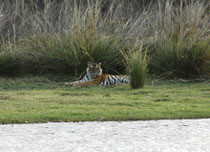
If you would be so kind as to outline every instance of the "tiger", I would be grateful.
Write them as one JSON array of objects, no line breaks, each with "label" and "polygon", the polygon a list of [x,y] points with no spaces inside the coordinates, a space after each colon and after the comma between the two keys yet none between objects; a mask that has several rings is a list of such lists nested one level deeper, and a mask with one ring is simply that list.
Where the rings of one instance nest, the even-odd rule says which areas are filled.
[{"label": "tiger", "polygon": [[104,74],[102,73],[101,62],[100,63],[96,63],[88,62],[86,71],[86,75],[80,80],[71,82],[67,82],[66,81],[65,86],[81,86],[79,87],[88,86],[108,86],[112,85],[121,84],[123,83],[128,84],[129,82],[129,80],[127,76],[123,75],[118,75]]}]

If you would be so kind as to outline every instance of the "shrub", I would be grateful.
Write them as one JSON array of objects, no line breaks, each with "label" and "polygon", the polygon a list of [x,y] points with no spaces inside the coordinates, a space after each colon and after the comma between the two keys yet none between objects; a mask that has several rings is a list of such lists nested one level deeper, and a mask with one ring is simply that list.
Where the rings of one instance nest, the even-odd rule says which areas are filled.
[{"label": "shrub", "polygon": [[[80,71],[85,69],[87,65],[86,63],[89,61],[96,62],[102,62],[104,66],[103,67],[104,72],[113,73],[113,72],[122,70],[122,58],[118,47],[118,43],[120,39],[115,37],[103,35],[99,35],[97,34],[92,37],[93,38],[88,38],[88,42],[87,40],[82,38],[80,39],[75,40],[75,36],[71,44],[71,51],[74,52],[74,59],[77,59],[76,63],[78,68],[77,71]],[[83,36],[82,33],[81,36]]]},{"label": "shrub", "polygon": [[185,6],[182,6],[182,0],[179,7],[173,7],[173,1],[167,1],[163,9],[160,5],[159,11],[156,18],[156,33],[158,33],[158,37],[154,37],[155,39],[151,45],[153,49],[151,52],[150,65],[150,72],[151,72],[157,75],[174,78],[174,77],[189,78],[198,77],[202,75],[209,75],[209,63],[210,59],[209,56],[210,52],[209,45],[209,29],[208,31],[209,22],[208,15],[204,12],[206,12],[207,8],[201,1],[193,1]]},{"label": "shrub", "polygon": [[21,44],[22,54],[22,59],[25,71],[28,73],[40,74],[45,73],[67,73],[70,71],[66,70],[70,67],[68,56],[69,58],[69,53],[68,49],[69,47],[64,45],[60,39],[56,36],[46,35],[47,34],[43,34],[38,37],[39,36],[35,36],[23,39],[23,43]]},{"label": "shrub", "polygon": [[151,57],[150,63],[150,67],[152,72],[153,73],[164,76],[174,78],[174,77],[189,78],[197,77],[201,75],[209,75],[209,71],[210,63],[209,65],[210,57],[209,58],[210,53],[209,42],[199,42],[194,44],[190,44],[190,45],[183,42],[180,45],[179,43],[172,40],[171,41],[167,41],[159,42],[156,46],[156,51]]},{"label": "shrub", "polygon": [[131,88],[135,89],[142,88],[143,88],[145,83],[147,72],[147,62],[146,55],[142,50],[142,46],[141,46],[137,48],[136,47],[129,49],[130,50],[126,53],[123,53],[125,58],[126,64],[127,73],[128,73],[130,80],[130,84]]},{"label": "shrub", "polygon": [[3,76],[10,76],[8,77],[14,76],[18,76],[16,75],[20,74],[22,66],[21,61],[17,54],[15,54],[11,52],[0,52],[0,75]]},{"label": "shrub", "polygon": [[23,59],[24,66],[26,71],[32,73],[44,73],[48,72],[59,73],[64,73],[78,76],[83,72],[84,72],[87,66],[87,62],[91,61],[94,62],[101,62],[105,65],[103,68],[105,72],[113,73],[113,72],[122,70],[122,58],[117,44],[120,40],[120,38],[103,35],[96,34],[92,37],[85,38],[84,34],[80,34],[68,36],[69,37],[62,37],[52,38],[49,36],[45,35],[38,37],[34,37],[24,41],[25,44],[22,46],[24,51],[22,51],[23,56],[22,61]]},{"label": "shrub", "polygon": [[[110,35],[99,31],[98,27],[100,12],[99,3],[90,6],[85,9],[81,7],[74,7],[74,12],[70,21],[72,24],[65,32],[61,31],[54,33],[55,32],[50,33],[47,29],[42,33],[38,33],[38,35],[33,35],[28,38],[23,40],[22,46],[25,51],[24,54],[25,58],[24,64],[28,70],[32,69],[34,70],[30,72],[54,72],[61,72],[66,73],[77,76],[81,74],[85,69],[88,61],[97,62],[102,62],[104,66],[103,68],[105,72],[113,73],[122,70],[122,58],[119,50],[121,46],[121,40],[120,36]],[[105,23],[101,23],[100,22],[101,26],[105,26]],[[69,9],[66,5],[67,9]]]}]

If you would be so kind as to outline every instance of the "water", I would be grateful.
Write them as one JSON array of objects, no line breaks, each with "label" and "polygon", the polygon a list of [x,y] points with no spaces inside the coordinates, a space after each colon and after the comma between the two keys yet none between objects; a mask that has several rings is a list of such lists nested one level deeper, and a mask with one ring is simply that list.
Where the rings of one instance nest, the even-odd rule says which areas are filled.
[{"label": "water", "polygon": [[201,119],[199,120],[170,120],[148,121],[112,122],[92,122],[70,123],[56,123],[34,124],[24,124],[0,125],[0,152],[210,152],[210,119]]}]

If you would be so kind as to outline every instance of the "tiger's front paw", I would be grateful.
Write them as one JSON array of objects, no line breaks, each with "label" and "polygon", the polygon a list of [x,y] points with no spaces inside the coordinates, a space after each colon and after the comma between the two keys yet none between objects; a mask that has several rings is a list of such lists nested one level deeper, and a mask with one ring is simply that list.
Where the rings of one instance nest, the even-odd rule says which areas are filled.
[{"label": "tiger's front paw", "polygon": [[71,86],[71,87],[76,86],[74,84],[70,82],[71,83],[66,82],[65,85],[66,87]]}]

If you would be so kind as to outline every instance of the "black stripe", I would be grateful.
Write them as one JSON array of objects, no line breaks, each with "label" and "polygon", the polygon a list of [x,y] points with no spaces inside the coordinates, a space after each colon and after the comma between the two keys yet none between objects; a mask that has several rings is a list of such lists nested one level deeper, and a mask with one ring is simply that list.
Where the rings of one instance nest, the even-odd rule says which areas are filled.
[{"label": "black stripe", "polygon": [[110,81],[110,76],[108,74],[108,81]]},{"label": "black stripe", "polygon": [[89,77],[86,75],[87,80],[90,81]]},{"label": "black stripe", "polygon": [[113,85],[114,84],[118,83],[117,82],[117,80],[115,76],[113,74],[112,77],[114,81]]},{"label": "black stripe", "polygon": [[105,86],[108,86],[107,81],[105,81]]}]

